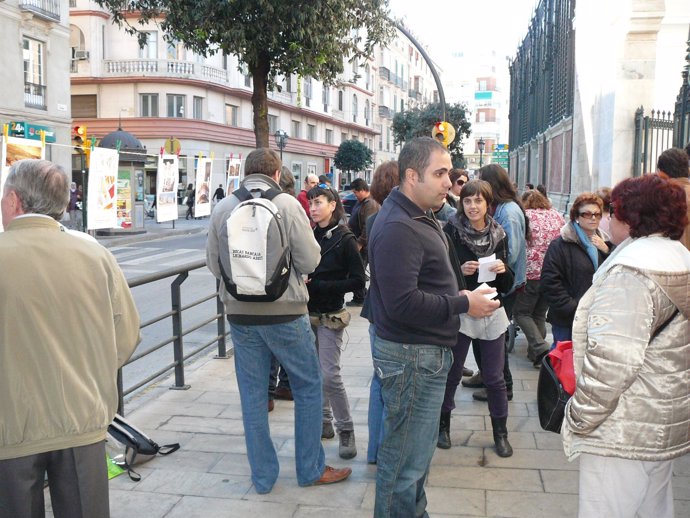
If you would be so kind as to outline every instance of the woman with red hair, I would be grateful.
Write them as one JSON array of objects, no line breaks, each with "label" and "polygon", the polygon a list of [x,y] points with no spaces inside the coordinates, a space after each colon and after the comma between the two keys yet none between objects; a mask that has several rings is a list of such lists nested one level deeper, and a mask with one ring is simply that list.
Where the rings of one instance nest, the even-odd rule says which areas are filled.
[{"label": "woman with red hair", "polygon": [[655,175],[624,180],[613,189],[611,199],[611,236],[617,247],[595,273],[591,289],[581,298],[575,317],[572,334],[577,388],[567,407],[562,430],[565,453],[570,460],[580,456],[579,517],[641,517],[670,518],[674,516],[672,487],[673,459],[690,452],[690,294],[690,252],[678,241],[687,222],[685,193],[682,188]]}]

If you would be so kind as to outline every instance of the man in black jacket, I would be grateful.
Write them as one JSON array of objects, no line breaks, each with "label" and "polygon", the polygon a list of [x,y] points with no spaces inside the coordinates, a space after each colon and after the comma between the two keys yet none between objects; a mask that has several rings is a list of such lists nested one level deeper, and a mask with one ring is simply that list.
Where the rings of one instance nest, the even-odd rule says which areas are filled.
[{"label": "man in black jacket", "polygon": [[[357,239],[357,244],[365,270],[368,263],[368,256],[367,243],[368,239],[366,227],[366,222],[369,217],[379,211],[380,207],[378,203],[370,196],[369,186],[364,179],[358,178],[351,182],[351,187],[358,201],[354,207],[348,223],[350,229]],[[352,301],[347,303],[348,306],[362,306],[366,293],[366,287],[353,291],[353,297]]]},{"label": "man in black jacket", "polygon": [[373,350],[374,367],[381,379],[383,400],[386,408],[386,433],[378,453],[375,513],[376,518],[419,516],[427,506],[424,485],[437,439],[440,412],[448,371],[452,361],[450,347],[455,344],[460,323],[459,315],[466,312],[475,317],[489,316],[500,304],[484,296],[495,289],[459,292],[458,283],[449,258],[447,240],[430,210],[444,201],[451,184],[448,174],[452,167],[449,153],[441,144],[428,136],[407,141],[399,156],[400,187],[391,192],[376,218],[369,240],[369,256],[371,271],[370,302],[376,334]]}]

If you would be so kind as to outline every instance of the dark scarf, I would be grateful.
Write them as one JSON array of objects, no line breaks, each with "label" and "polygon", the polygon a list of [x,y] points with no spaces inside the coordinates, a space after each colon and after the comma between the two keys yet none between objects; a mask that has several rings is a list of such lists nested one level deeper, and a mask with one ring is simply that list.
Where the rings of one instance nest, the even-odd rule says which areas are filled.
[{"label": "dark scarf", "polygon": [[489,256],[494,252],[501,240],[505,238],[506,234],[504,230],[492,217],[487,214],[484,218],[487,224],[481,231],[474,229],[465,215],[458,212],[455,216],[451,218],[450,222],[455,230],[460,243],[464,244],[479,258]]}]

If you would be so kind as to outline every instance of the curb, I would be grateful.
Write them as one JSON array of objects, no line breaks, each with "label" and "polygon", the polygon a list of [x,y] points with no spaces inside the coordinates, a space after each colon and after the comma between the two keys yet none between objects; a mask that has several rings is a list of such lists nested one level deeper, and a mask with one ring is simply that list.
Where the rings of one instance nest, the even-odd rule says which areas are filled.
[{"label": "curb", "polygon": [[120,237],[116,236],[97,236],[97,241],[103,246],[107,248],[124,245],[158,240],[170,237],[176,237],[197,234],[207,232],[207,227],[190,227],[192,228],[175,229],[171,229],[155,232],[148,232],[146,233]]}]

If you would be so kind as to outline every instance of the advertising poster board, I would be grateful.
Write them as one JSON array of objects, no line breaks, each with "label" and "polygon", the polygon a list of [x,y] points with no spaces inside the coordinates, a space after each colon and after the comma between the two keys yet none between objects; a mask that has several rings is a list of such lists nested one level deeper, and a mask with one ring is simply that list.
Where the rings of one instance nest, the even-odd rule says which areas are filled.
[{"label": "advertising poster board", "polygon": [[131,179],[131,170],[119,170],[117,184],[117,227],[120,228],[127,229],[132,227],[132,202]]},{"label": "advertising poster board", "polygon": [[[9,168],[14,162],[24,159],[44,159],[45,155],[45,150],[40,141],[14,137],[6,137],[0,136],[0,197],[2,194],[6,178],[9,172]],[[0,220],[0,232],[4,229]]]},{"label": "advertising poster board", "polygon": [[212,160],[209,158],[200,158],[197,162],[195,193],[194,217],[198,217],[209,216],[211,211],[211,196],[210,191],[212,172]]},{"label": "advertising poster board", "polygon": [[241,180],[241,159],[232,155],[226,159],[226,184],[225,186],[226,196],[229,195],[238,188]]},{"label": "advertising poster board", "polygon": [[159,223],[178,219],[177,191],[178,185],[179,164],[177,155],[164,154],[159,156],[156,180],[156,221]]},{"label": "advertising poster board", "polygon": [[87,196],[87,230],[114,228],[118,227],[117,208],[117,200],[116,183],[118,171],[119,154],[116,150],[96,147],[91,151]]}]

